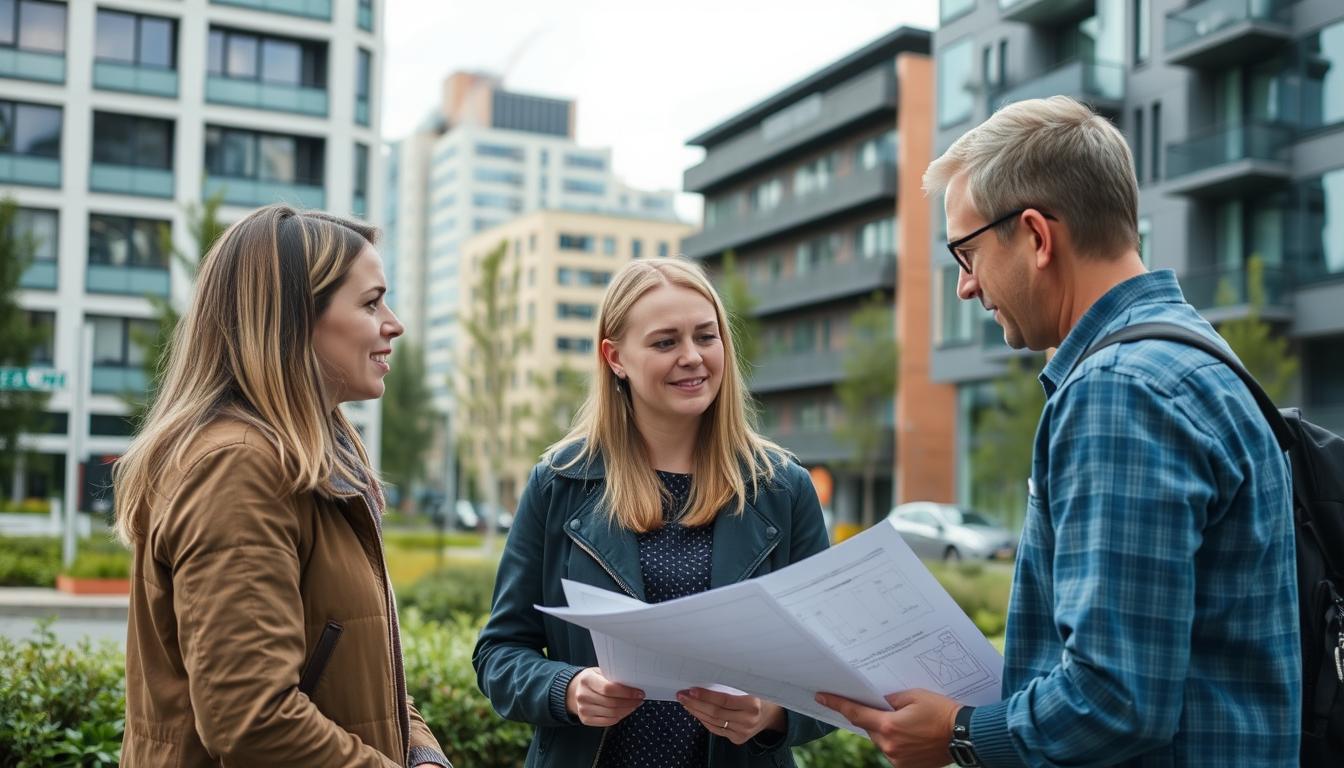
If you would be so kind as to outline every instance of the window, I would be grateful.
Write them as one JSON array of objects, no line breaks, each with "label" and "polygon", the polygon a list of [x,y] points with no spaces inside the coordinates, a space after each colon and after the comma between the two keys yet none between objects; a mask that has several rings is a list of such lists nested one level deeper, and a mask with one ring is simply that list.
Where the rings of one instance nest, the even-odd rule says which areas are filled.
[{"label": "window", "polygon": [[165,251],[164,242],[170,222],[158,220],[91,214],[89,221],[89,242],[88,263],[122,267],[168,268],[168,255]]},{"label": "window", "polygon": [[778,207],[782,200],[783,194],[783,186],[781,181],[777,179],[771,179],[753,186],[749,199],[752,211],[758,213],[765,213],[773,210]]},{"label": "window", "polygon": [[[715,199],[707,200],[705,206],[705,228],[711,228],[717,224],[735,220],[741,199],[740,195],[735,194]],[[795,184],[795,194],[798,194],[797,189]]]},{"label": "window", "polygon": [[940,271],[940,313],[941,319],[939,339],[941,345],[953,345],[973,342],[974,337],[973,320],[973,313],[975,306],[973,302],[961,301],[957,294],[957,285],[961,267],[951,264],[942,267]]},{"label": "window", "polygon": [[606,187],[603,182],[591,181],[567,178],[563,180],[562,187],[564,192],[570,193],[601,196],[606,195]]},{"label": "window", "polygon": [[829,154],[801,166],[795,170],[793,193],[795,197],[804,197],[808,195],[826,190],[829,186],[835,164],[833,155]]},{"label": "window", "polygon": [[175,69],[175,40],[176,24],[174,20],[166,18],[99,9],[96,18],[97,28],[95,46],[95,60],[149,68],[170,70]]},{"label": "window", "polygon": [[940,12],[939,14],[940,22],[945,23],[968,13],[974,9],[976,4],[976,0],[940,0]]},{"label": "window", "polygon": [[14,48],[30,51],[63,54],[65,50],[66,3],[48,2],[44,0],[0,0],[0,48]]},{"label": "window", "polygon": [[369,105],[371,98],[372,70],[372,56],[370,52],[360,47],[357,51],[356,68],[356,121],[365,126],[370,125],[369,110]]},{"label": "window", "polygon": [[992,90],[1001,86],[1001,71],[998,66],[999,62],[995,52],[995,45],[987,45],[982,49],[981,78],[985,86]]},{"label": "window", "polygon": [[472,201],[474,206],[482,208],[489,208],[517,212],[522,210],[522,201],[515,197],[507,195],[487,193],[474,194]]},{"label": "window", "polygon": [[612,236],[604,236],[602,240],[602,250],[604,255],[611,256],[616,255],[616,238]]},{"label": "window", "polygon": [[864,224],[855,234],[855,252],[859,259],[872,259],[885,257],[895,254],[895,218],[884,218]]},{"label": "window", "polygon": [[570,250],[588,252],[594,251],[594,238],[590,235],[581,235],[564,233],[560,233],[558,242],[560,250]]},{"label": "window", "polygon": [[476,168],[473,173],[474,179],[479,182],[506,184],[512,186],[523,186],[523,177],[521,173],[514,171],[492,168]]},{"label": "window", "polygon": [[326,45],[317,42],[278,37],[264,36],[232,29],[212,28],[209,34],[207,61],[208,75],[232,79],[253,80],[281,85],[320,89],[326,88]]},{"label": "window", "polygon": [[7,236],[22,239],[27,238],[33,249],[32,257],[34,261],[42,261],[53,262],[57,260],[58,254],[57,242],[59,228],[57,211],[53,210],[26,208],[17,208],[11,225],[12,230]]},{"label": "window", "polygon": [[93,123],[93,159],[95,163],[171,170],[173,157],[173,125],[171,121],[145,117],[101,112],[95,112]]},{"label": "window", "polygon": [[60,108],[19,102],[0,101],[0,154],[22,155],[60,159],[62,113]]},{"label": "window", "polygon": [[1133,113],[1133,126],[1132,130],[1133,150],[1133,160],[1138,184],[1144,184],[1144,109],[1136,108]]},{"label": "window", "polygon": [[556,315],[557,319],[579,319],[588,320],[595,319],[597,315],[597,306],[593,304],[568,303],[562,302],[557,304],[556,311]]},{"label": "window", "polygon": [[858,147],[856,155],[856,164],[859,168],[867,170],[884,164],[888,165],[896,163],[897,157],[897,134],[895,130],[889,130],[877,136],[867,139]]},{"label": "window", "polygon": [[973,41],[968,38],[944,48],[937,53],[937,97],[938,123],[940,127],[947,127],[969,119],[974,111],[974,91],[972,85],[974,62]]},{"label": "window", "polygon": [[354,142],[354,186],[353,193],[357,196],[367,196],[368,192],[369,166],[369,146],[359,142]]},{"label": "window", "polygon": [[1307,279],[1325,276],[1335,276],[1344,274],[1344,168],[1325,173],[1321,177],[1303,182],[1301,188],[1305,220],[1302,227],[1305,238],[1305,257],[1307,261],[1301,266]]},{"label": "window", "polygon": [[556,279],[557,285],[568,286],[580,286],[599,287],[604,286],[610,281],[612,273],[607,271],[589,270],[566,267],[557,267]]},{"label": "window", "polygon": [[594,347],[593,339],[586,337],[556,337],[556,351],[564,353],[591,353]]},{"label": "window", "polygon": [[581,155],[565,154],[565,167],[577,169],[583,169],[601,171],[606,171],[606,163],[605,158],[598,156]]},{"label": "window", "polygon": [[811,239],[797,245],[795,253],[796,261],[795,270],[797,275],[804,275],[814,271],[825,265],[833,264],[839,249],[839,236],[832,234]]},{"label": "window", "polygon": [[321,139],[258,132],[240,129],[206,126],[206,169],[208,174],[219,177],[251,179],[291,184],[322,186],[324,177],[324,143]]},{"label": "window", "polygon": [[1143,217],[1138,220],[1139,250],[1139,254],[1144,265],[1151,267],[1151,219],[1147,217]]},{"label": "window", "polygon": [[1304,62],[1302,86],[1303,126],[1307,129],[1344,123],[1344,69],[1344,22],[1337,22],[1307,37],[1302,41],[1300,56]]},{"label": "window", "polygon": [[642,258],[642,241],[637,238],[632,238],[631,247],[632,258],[637,259]]},{"label": "window", "polygon": [[522,148],[518,147],[486,143],[477,143],[475,146],[475,154],[480,157],[489,157],[521,161],[524,159],[524,153]]},{"label": "window", "polygon": [[1161,161],[1162,157],[1161,102],[1154,102],[1152,106],[1151,123],[1152,136],[1151,147],[1151,180],[1158,183],[1162,177]]},{"label": "window", "polygon": [[1134,19],[1133,61],[1136,67],[1146,63],[1151,55],[1151,31],[1152,13],[1151,0],[1132,0]]},{"label": "window", "polygon": [[44,365],[49,366],[54,364],[55,322],[55,312],[28,311],[27,316],[29,327],[38,333],[39,340],[30,351],[29,364],[36,366]]},{"label": "window", "polygon": [[658,244],[658,258],[668,258],[670,254],[670,250],[668,242],[664,241],[660,241]]},{"label": "window", "polygon": [[98,366],[123,367],[140,367],[145,363],[145,353],[140,341],[156,338],[158,331],[158,324],[154,321],[115,317],[89,316],[93,329],[93,365]]}]

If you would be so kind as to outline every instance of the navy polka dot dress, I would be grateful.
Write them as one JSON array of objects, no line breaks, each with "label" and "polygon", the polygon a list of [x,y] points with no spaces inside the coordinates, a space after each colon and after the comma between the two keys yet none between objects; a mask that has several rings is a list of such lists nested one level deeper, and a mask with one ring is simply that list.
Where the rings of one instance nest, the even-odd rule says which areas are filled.
[{"label": "navy polka dot dress", "polygon": [[[705,591],[710,587],[713,525],[688,529],[674,522],[686,505],[691,489],[692,476],[658,471],[658,476],[672,498],[664,501],[663,513],[666,524],[659,530],[637,535],[647,602],[656,603]],[[602,748],[600,768],[703,768],[707,766],[709,732],[678,702],[648,701],[611,729]]]}]

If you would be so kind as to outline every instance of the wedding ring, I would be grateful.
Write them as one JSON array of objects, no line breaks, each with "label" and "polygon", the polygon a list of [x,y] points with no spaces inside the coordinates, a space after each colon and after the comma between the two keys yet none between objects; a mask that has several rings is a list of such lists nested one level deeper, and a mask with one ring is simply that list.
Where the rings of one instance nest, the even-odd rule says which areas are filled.
[{"label": "wedding ring", "polygon": [[723,730],[728,731],[726,730],[730,730],[730,724],[728,720],[725,720],[722,726],[721,726]]}]

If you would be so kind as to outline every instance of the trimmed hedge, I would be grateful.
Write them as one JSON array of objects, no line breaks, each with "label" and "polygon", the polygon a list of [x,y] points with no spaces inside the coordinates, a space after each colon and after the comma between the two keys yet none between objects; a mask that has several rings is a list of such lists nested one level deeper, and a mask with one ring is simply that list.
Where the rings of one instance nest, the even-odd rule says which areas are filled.
[{"label": "trimmed hedge", "polygon": [[426,618],[443,622],[454,622],[459,616],[483,617],[489,614],[498,564],[493,560],[450,560],[440,568],[423,577],[409,588],[398,592],[399,604],[406,607],[415,607]]},{"label": "trimmed hedge", "polygon": [[[61,539],[54,537],[14,537],[0,536],[0,586],[53,587],[57,573],[61,573]],[[86,578],[127,578],[130,567],[130,553],[115,540],[105,535],[100,534],[79,541],[76,559],[71,568],[70,575]]]}]

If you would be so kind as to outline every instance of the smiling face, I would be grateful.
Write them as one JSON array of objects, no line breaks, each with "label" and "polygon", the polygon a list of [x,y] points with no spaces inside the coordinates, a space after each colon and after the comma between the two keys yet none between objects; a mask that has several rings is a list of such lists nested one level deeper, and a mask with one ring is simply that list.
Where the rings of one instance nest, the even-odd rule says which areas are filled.
[{"label": "smiling face", "polygon": [[601,352],[616,376],[624,380],[629,388],[637,417],[662,421],[698,420],[715,401],[721,385],[725,355],[714,305],[696,290],[664,284],[648,291],[631,306],[625,332],[620,339],[603,339]]},{"label": "smiling face", "polygon": [[383,300],[387,285],[380,257],[372,246],[368,245],[361,252],[314,327],[312,342],[323,373],[325,391],[334,403],[380,398],[384,391],[383,379],[390,371],[389,357],[392,350],[392,340],[404,333],[404,327]]}]

